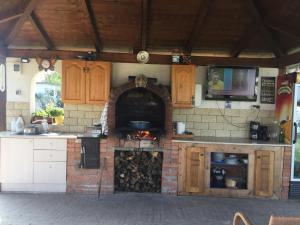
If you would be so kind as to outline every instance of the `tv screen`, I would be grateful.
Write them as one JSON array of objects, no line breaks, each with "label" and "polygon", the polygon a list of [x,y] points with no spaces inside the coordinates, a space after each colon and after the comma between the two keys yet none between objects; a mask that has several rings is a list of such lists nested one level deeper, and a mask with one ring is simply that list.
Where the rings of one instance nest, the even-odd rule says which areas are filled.
[{"label": "tv screen", "polygon": [[215,66],[213,67],[209,67],[208,70],[206,86],[206,95],[205,99],[210,100],[227,100],[252,101],[256,101],[257,96],[256,95],[256,79],[258,75],[258,68],[252,67],[225,67]]}]

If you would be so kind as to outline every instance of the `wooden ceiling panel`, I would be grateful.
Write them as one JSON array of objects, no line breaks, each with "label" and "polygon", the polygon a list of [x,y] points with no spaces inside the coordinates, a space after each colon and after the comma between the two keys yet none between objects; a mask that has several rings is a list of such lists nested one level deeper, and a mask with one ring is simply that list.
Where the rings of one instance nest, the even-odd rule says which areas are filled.
[{"label": "wooden ceiling panel", "polygon": [[107,46],[115,45],[116,47],[120,46],[124,47],[133,47],[137,45],[139,40],[139,36],[141,15],[141,0],[121,1],[103,1],[95,0],[90,2],[94,12],[97,28],[104,46],[109,45]]},{"label": "wooden ceiling panel", "polygon": [[82,24],[89,22],[84,18],[82,9],[80,6],[78,1],[66,0],[45,0],[36,7],[35,13],[38,19],[45,29],[53,43],[56,48],[63,47],[72,47],[93,48],[93,43],[92,38],[87,27]]},{"label": "wooden ceiling panel", "polygon": [[155,0],[151,2],[150,10],[149,33],[149,45],[153,48],[168,46],[172,46],[175,48],[184,48],[186,42],[190,35],[192,31],[193,25],[195,22],[198,9],[201,5],[203,1],[195,1],[191,0],[183,1],[174,1],[170,0],[164,1]]},{"label": "wooden ceiling panel", "polygon": [[13,46],[20,46],[25,47],[29,45],[34,46],[44,46],[44,42],[43,41],[29,20],[26,20],[21,29],[16,36],[12,43]]}]

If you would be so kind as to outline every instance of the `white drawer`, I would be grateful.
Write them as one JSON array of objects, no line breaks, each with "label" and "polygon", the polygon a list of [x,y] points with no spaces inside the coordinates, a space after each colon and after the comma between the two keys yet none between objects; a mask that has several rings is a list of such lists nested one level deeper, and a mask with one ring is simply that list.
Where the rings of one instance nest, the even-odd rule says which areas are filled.
[{"label": "white drawer", "polygon": [[66,151],[62,151],[48,150],[34,150],[34,161],[37,162],[55,162],[53,161],[62,162],[66,162]]},{"label": "white drawer", "polygon": [[34,165],[34,183],[66,183],[66,163],[64,162],[35,162]]},{"label": "white drawer", "polygon": [[34,139],[34,149],[38,149],[40,150],[44,149],[53,150],[66,150],[67,148],[67,140],[65,139],[49,139],[38,138]]}]

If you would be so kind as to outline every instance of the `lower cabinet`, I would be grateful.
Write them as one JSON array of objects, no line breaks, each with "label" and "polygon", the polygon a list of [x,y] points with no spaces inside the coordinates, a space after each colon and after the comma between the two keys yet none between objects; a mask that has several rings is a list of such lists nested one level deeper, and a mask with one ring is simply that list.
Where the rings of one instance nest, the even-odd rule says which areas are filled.
[{"label": "lower cabinet", "polygon": [[273,151],[256,151],[255,156],[255,195],[269,197],[273,195],[274,177],[274,157],[275,155]]},{"label": "lower cabinet", "polygon": [[274,151],[267,147],[252,146],[208,145],[182,147],[179,148],[179,161],[178,184],[178,195],[191,195],[195,194],[211,196],[238,197],[265,197],[280,198],[282,186],[282,156],[283,148],[279,147],[274,147]]},{"label": "lower cabinet", "polygon": [[35,192],[66,192],[66,169],[67,139],[28,138],[1,138],[1,191],[12,191]]},{"label": "lower cabinet", "polygon": [[204,162],[205,157],[204,156],[204,149],[202,148],[196,148],[192,147],[187,149],[186,164],[186,191],[188,192],[195,193],[203,192],[204,188],[205,169]]}]

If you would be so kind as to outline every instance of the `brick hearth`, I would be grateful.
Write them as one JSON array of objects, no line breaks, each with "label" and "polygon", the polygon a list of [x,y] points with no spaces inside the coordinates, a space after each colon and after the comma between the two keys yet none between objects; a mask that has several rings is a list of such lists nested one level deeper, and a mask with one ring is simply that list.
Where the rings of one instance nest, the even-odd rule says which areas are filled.
[{"label": "brick hearth", "polygon": [[[107,139],[101,139],[100,146],[100,169],[85,169],[79,168],[80,160],[80,147],[81,145],[80,140],[68,140],[67,175],[67,192],[97,193],[99,184],[101,177],[101,193],[110,193],[114,192],[114,152],[116,147],[124,147],[124,142],[120,142],[118,138],[113,133],[115,126],[115,105],[120,95],[126,91],[135,88],[134,82],[130,82],[120,87],[116,88],[111,91],[108,112],[108,122],[109,134]],[[167,194],[177,194],[178,155],[178,149],[176,146],[172,146],[172,108],[171,99],[168,91],[163,87],[149,83],[146,89],[154,93],[162,98],[165,104],[165,126],[166,134],[160,141],[159,147],[164,153],[162,169],[162,187],[161,192]]]}]

